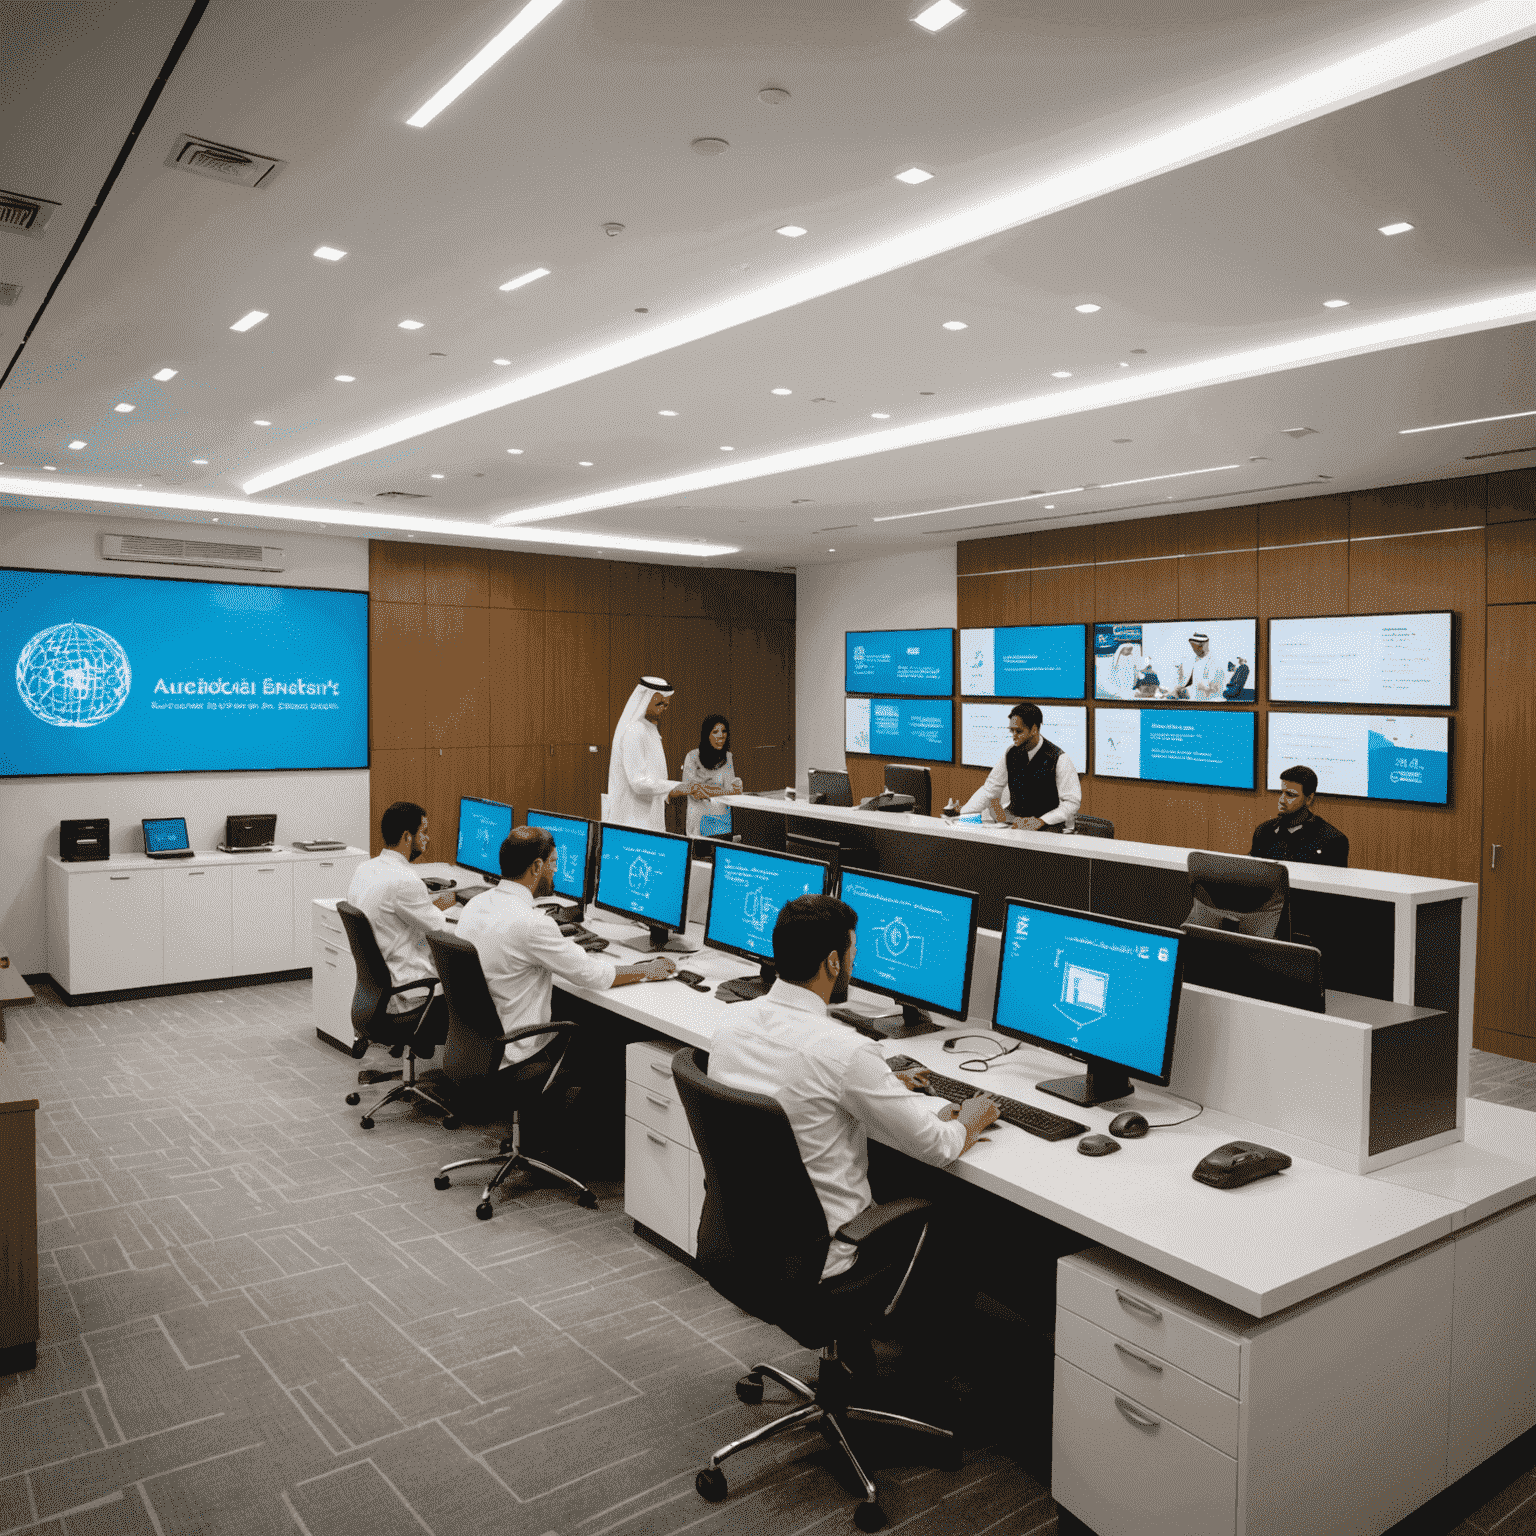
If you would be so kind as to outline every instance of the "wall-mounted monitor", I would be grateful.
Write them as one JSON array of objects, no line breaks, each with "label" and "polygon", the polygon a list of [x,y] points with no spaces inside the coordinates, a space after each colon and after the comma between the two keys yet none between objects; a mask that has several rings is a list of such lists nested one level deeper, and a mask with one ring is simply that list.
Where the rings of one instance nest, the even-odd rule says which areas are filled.
[{"label": "wall-mounted monitor", "polygon": [[1452,704],[1452,613],[1444,612],[1273,619],[1269,621],[1269,698],[1271,702],[1364,704],[1449,708]]},{"label": "wall-mounted monitor", "polygon": [[1040,626],[1021,626],[962,630],[960,648],[961,694],[1022,700],[1059,699],[1083,699],[1085,692],[1086,625],[1080,624]]},{"label": "wall-mounted monitor", "polygon": [[[1007,726],[1010,704],[984,704],[961,702],[961,765],[992,769],[1013,744]],[[1080,774],[1088,768],[1087,709],[1084,705],[1044,705],[1039,705],[1042,715],[1042,736],[1062,748]]]},{"label": "wall-mounted monitor", "polygon": [[0,690],[0,777],[209,771],[362,768],[368,767],[368,596],[359,592],[141,577],[0,569],[0,669],[8,680]]},{"label": "wall-mounted monitor", "polygon": [[1094,698],[1107,700],[1166,701],[1210,705],[1254,703],[1257,680],[1257,619],[1226,619],[1136,623],[1100,623],[1093,625]]},{"label": "wall-mounted monitor", "polygon": [[874,755],[891,759],[951,763],[954,756],[953,725],[954,707],[952,699],[926,700],[895,698],[846,698],[845,703],[845,750],[850,753]]},{"label": "wall-mounted monitor", "polygon": [[1266,786],[1278,790],[1283,769],[1302,764],[1317,773],[1319,794],[1326,795],[1443,805],[1449,804],[1450,719],[1446,716],[1386,717],[1335,713],[1321,714],[1269,711]]},{"label": "wall-mounted monitor", "polygon": [[917,629],[846,632],[845,641],[845,692],[871,694],[900,694],[947,698],[954,693],[954,630],[929,628]]},{"label": "wall-mounted monitor", "polygon": [[1094,776],[1244,789],[1255,788],[1255,715],[1252,711],[1167,708],[1123,709],[1101,707],[1095,710]]}]

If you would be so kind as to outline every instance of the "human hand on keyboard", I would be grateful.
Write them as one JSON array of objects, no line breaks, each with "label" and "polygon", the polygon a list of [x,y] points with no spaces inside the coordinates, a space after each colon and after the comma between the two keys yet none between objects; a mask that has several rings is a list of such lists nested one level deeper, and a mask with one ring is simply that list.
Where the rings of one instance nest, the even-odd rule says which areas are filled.
[{"label": "human hand on keyboard", "polygon": [[954,1117],[960,1121],[965,1131],[965,1141],[961,1156],[979,1140],[984,1139],[981,1133],[998,1119],[999,1107],[989,1095],[978,1093],[954,1107]]},{"label": "human hand on keyboard", "polygon": [[894,1070],[894,1074],[910,1091],[923,1093],[928,1091],[927,1084],[929,1069],[917,1064],[909,1068]]}]

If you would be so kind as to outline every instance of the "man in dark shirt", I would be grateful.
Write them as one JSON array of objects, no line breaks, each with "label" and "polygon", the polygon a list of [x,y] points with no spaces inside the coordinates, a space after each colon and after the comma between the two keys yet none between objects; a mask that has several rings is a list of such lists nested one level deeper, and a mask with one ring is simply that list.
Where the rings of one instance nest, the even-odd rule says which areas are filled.
[{"label": "man in dark shirt", "polygon": [[1298,765],[1282,771],[1277,817],[1259,826],[1254,833],[1249,856],[1271,860],[1283,860],[1348,867],[1349,838],[1311,810],[1317,787],[1317,776],[1311,768]]}]

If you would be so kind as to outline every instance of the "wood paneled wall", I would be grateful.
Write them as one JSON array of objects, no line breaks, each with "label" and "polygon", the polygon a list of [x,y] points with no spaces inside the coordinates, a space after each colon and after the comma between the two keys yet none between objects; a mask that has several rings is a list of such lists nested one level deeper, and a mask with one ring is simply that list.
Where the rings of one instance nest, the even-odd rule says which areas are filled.
[{"label": "wood paneled wall", "polygon": [[373,849],[377,852],[379,816],[392,801],[408,799],[426,807],[435,834],[434,855],[451,859],[459,795],[481,796],[513,804],[520,817],[530,806],[596,818],[606,782],[612,731],[620,711],[642,672],[665,675],[677,690],[662,730],[672,773],[696,742],[702,717],[715,711],[731,718],[734,762],[749,788],[784,785],[793,771],[795,584],[793,575],[638,564],[375,540],[370,544],[372,755],[370,786]]}]

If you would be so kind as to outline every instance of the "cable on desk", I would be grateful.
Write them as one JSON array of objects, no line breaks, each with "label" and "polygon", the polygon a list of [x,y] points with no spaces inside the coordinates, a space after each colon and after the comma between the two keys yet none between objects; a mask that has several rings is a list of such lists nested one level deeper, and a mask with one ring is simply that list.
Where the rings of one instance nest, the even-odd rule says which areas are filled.
[{"label": "cable on desk", "polygon": [[1178,1120],[1171,1122],[1148,1122],[1148,1129],[1170,1128],[1188,1123],[1199,1117],[1205,1110],[1205,1104],[1170,1093],[1165,1089],[1158,1090],[1181,1103],[1195,1105],[1195,1113]]},{"label": "cable on desk", "polygon": [[[958,1063],[959,1070],[977,1073],[983,1073],[989,1070],[991,1063],[1001,1059],[1020,1049],[1024,1043],[1021,1039],[1013,1045],[985,1057],[972,1057]],[[978,1034],[958,1035],[945,1042],[944,1049],[948,1050],[951,1044],[968,1039],[975,1039],[993,1041],[997,1038],[994,1034]]]}]

